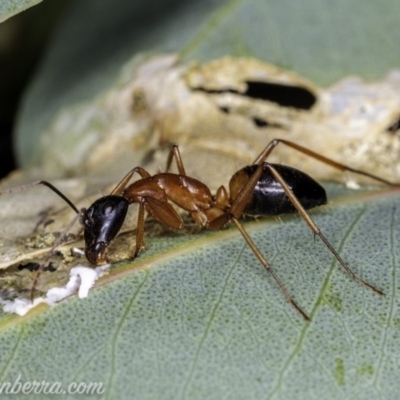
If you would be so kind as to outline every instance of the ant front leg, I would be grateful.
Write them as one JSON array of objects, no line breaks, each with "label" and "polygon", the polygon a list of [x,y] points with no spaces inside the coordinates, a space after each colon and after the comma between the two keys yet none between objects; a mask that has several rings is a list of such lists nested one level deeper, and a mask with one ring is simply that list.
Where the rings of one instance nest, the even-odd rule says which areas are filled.
[{"label": "ant front leg", "polygon": [[145,199],[141,199],[143,200],[139,203],[139,208],[136,235],[136,242],[135,251],[132,259],[135,259],[138,255],[141,250],[145,248],[144,237],[144,226],[145,216],[144,214],[145,210],[144,203]]},{"label": "ant front leg", "polygon": [[[137,257],[139,253],[145,246],[143,236],[144,238],[144,230],[145,214],[144,201],[142,200],[139,204],[139,208],[137,224],[136,229],[136,245],[134,254],[133,259]],[[142,179],[152,177],[147,171],[140,167],[135,167],[127,173],[121,181],[116,186],[111,193],[111,195],[120,196],[122,195],[128,184],[135,172],[139,174]]]},{"label": "ant front leg", "polygon": [[400,184],[391,182],[376,175],[360,170],[350,167],[344,164],[340,163],[293,142],[281,139],[275,139],[270,142],[255,160],[253,164],[259,164],[265,161],[276,146],[281,143],[291,148],[296,150],[301,153],[318,160],[332,167],[342,171],[347,171],[363,176],[367,177],[390,186],[400,186]]},{"label": "ant front leg", "polygon": [[180,216],[175,210],[172,205],[167,202],[169,201],[160,201],[155,198],[148,196],[150,197],[142,197],[139,202],[139,209],[137,226],[136,237],[136,247],[133,259],[137,257],[138,253],[145,247],[144,238],[144,223],[145,219],[144,214],[145,211],[162,224],[170,227],[174,229],[180,229],[183,224],[182,218]]}]

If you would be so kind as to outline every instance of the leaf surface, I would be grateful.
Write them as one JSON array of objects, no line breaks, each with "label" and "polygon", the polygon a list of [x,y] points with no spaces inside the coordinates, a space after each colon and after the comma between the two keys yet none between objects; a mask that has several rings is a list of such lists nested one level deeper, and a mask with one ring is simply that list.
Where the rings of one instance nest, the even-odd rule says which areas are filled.
[{"label": "leaf surface", "polygon": [[383,299],[349,279],[320,241],[314,241],[306,225],[297,217],[284,217],[282,222],[271,219],[244,223],[247,229],[293,296],[313,320],[307,324],[288,303],[234,228],[212,233],[171,238],[152,238],[147,241],[148,248],[136,262],[116,266],[109,277],[103,278],[87,299],[70,298],[55,308],[38,310],[22,318],[4,317],[1,332],[1,382],[14,380],[20,371],[22,381],[41,380],[63,382],[64,388],[74,381],[103,382],[106,390],[104,398],[170,399],[223,398],[296,398],[300,394],[309,398],[394,398],[397,389],[398,315],[398,278],[399,196],[397,192],[384,192],[335,198],[327,207],[313,211],[312,217],[353,270],[385,292]]}]

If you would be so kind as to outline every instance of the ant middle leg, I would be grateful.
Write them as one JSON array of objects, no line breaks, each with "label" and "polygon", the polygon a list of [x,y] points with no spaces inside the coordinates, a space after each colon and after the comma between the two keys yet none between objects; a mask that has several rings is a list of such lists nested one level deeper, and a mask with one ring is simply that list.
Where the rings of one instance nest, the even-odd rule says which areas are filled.
[{"label": "ant middle leg", "polygon": [[142,179],[147,178],[151,176],[147,171],[140,167],[135,167],[126,174],[112,191],[109,195],[121,195],[124,190],[135,172],[139,174]]},{"label": "ant middle leg", "polygon": [[211,221],[208,228],[213,230],[215,229],[219,229],[228,222],[233,222],[236,226],[246,242],[257,258],[266,270],[272,277],[278,285],[281,290],[288,301],[305,320],[309,321],[311,319],[308,316],[295,301],[287,290],[278,276],[272,267],[264,257],[242,225],[239,221],[256,185],[260,178],[263,171],[263,167],[261,163],[257,169],[246,184],[240,191],[232,203],[228,211],[220,216]]},{"label": "ant middle leg", "polygon": [[178,145],[173,145],[170,151],[167,159],[166,168],[165,172],[169,172],[172,163],[172,159],[174,158],[177,166],[178,171],[180,175],[186,176],[186,174],[181,156]]},{"label": "ant middle leg", "polygon": [[318,160],[332,167],[342,171],[347,171],[363,176],[367,177],[390,186],[400,186],[400,183],[391,182],[376,175],[360,170],[350,167],[344,164],[331,159],[313,151],[298,144],[293,142],[281,139],[274,139],[268,144],[255,160],[253,164],[259,164],[265,161],[276,146],[281,143],[291,148],[296,150],[301,153]]},{"label": "ant middle leg", "polygon": [[283,293],[287,300],[305,320],[309,321],[310,319],[308,316],[294,300],[293,298],[287,290],[280,279],[275,272],[272,267],[267,261],[264,257],[251,238],[237,218],[231,217],[230,221],[234,222],[236,226],[242,235],[246,242],[257,258],[264,267],[272,277],[278,285]]},{"label": "ant middle leg", "polygon": [[[128,184],[135,172],[139,174],[142,179],[147,178],[151,176],[147,171],[140,167],[135,167],[126,174],[112,191],[110,194],[113,195],[121,195],[124,190]],[[177,145],[173,145],[169,153],[166,166],[166,172],[168,172],[172,163],[172,159],[174,158],[178,169],[179,174],[186,176],[186,173],[183,164],[179,149]]]}]

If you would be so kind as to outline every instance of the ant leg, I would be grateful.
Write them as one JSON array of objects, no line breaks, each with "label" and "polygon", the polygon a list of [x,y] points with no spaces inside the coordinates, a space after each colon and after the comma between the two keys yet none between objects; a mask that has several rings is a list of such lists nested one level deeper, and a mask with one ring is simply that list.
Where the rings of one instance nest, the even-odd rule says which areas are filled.
[{"label": "ant leg", "polygon": [[136,246],[133,258],[134,260],[138,255],[140,251],[140,250],[144,249],[145,246],[143,238],[144,234],[144,222],[145,220],[144,215],[145,209],[144,207],[145,199],[142,199],[139,204],[138,220],[137,224],[136,233]]},{"label": "ant leg", "polygon": [[272,267],[266,260],[261,253],[249,235],[240,223],[235,217],[231,217],[230,220],[233,221],[245,240],[248,246],[249,246],[260,262],[268,272],[273,278],[280,288],[287,300],[301,315],[305,320],[309,321],[310,319],[308,316],[297,304],[284,286],[282,282],[276,274]]},{"label": "ant leg", "polygon": [[150,197],[147,198],[141,198],[139,205],[139,210],[136,234],[136,248],[132,259],[136,258],[139,253],[139,251],[145,247],[143,238],[144,234],[144,223],[145,219],[144,214],[145,210],[157,220],[162,223],[170,227],[175,229],[179,229],[182,227],[183,223],[182,219],[172,206],[172,205],[167,202],[162,202]]},{"label": "ant leg", "polygon": [[[117,185],[110,194],[113,195],[120,195],[123,191],[132,177],[136,171],[142,178],[147,178],[151,176],[147,171],[140,167],[135,167],[127,173],[121,181]],[[181,157],[178,146],[173,145],[168,156],[166,170],[167,173],[170,168],[172,162],[173,156],[175,159],[179,174],[186,176],[186,174]]]},{"label": "ant leg", "polygon": [[391,182],[382,178],[378,176],[361,170],[355,169],[344,164],[335,161],[300,145],[296,143],[289,141],[281,139],[273,139],[266,147],[255,160],[253,164],[259,164],[265,161],[275,147],[280,143],[281,143],[311,157],[316,159],[324,163],[342,171],[349,171],[359,175],[365,176],[372,179],[390,186],[399,186],[400,184]]},{"label": "ant leg", "polygon": [[[245,208],[249,201],[255,186],[259,180],[263,171],[263,166],[261,163],[244,186],[239,192],[236,197],[231,204],[228,209],[229,211],[209,221],[207,229],[213,230],[217,230],[221,228],[233,217],[237,219],[241,217],[243,213]],[[225,188],[221,187],[225,192],[226,192]]]},{"label": "ant leg", "polygon": [[137,226],[136,235],[136,247],[135,252],[133,258],[136,258],[140,250],[144,248],[144,242],[143,238],[144,234],[144,214],[145,210],[151,215],[158,221],[172,228],[176,229],[180,229],[183,224],[182,218],[180,216],[175,210],[172,205],[167,202],[159,201],[151,197],[145,197],[140,200],[139,205],[139,209]]},{"label": "ant leg", "polygon": [[349,268],[330,243],[325,237],[306,211],[294,194],[290,189],[283,178],[275,168],[269,164],[266,164],[275,178],[280,184],[285,192],[285,193],[293,205],[310,228],[313,232],[315,236],[317,234],[334,256],[339,262],[343,268],[351,278],[380,295],[384,295],[384,293],[370,284],[365,281],[358,276]]},{"label": "ant leg", "polygon": [[[151,176],[147,171],[140,167],[135,167],[127,173],[121,181],[117,185],[110,194],[113,195],[120,195],[123,191],[132,177],[136,171],[142,178],[147,178]],[[186,174],[181,157],[178,146],[173,145],[168,156],[166,170],[167,173],[170,167],[174,156],[175,159],[179,174],[186,176]]]},{"label": "ant leg", "polygon": [[[136,246],[133,258],[134,260],[140,252],[140,250],[144,248],[144,242],[143,238],[144,230],[144,200],[143,198],[139,205],[138,220],[136,230]],[[135,167],[125,175],[125,176],[117,185],[109,195],[121,195],[130,180],[136,171],[142,178],[147,178],[151,176],[147,171],[140,167]]]},{"label": "ant leg", "polygon": [[263,171],[263,166],[261,163],[258,168],[238,194],[232,203],[229,212],[225,213],[211,221],[208,227],[210,230],[219,229],[229,221],[233,221],[248,245],[260,262],[276,282],[280,288],[287,300],[305,320],[309,321],[310,319],[304,311],[300,308],[286,289],[272,267],[263,256],[249,235],[238,220],[241,216],[248,201]]},{"label": "ant leg", "polygon": [[48,182],[46,181],[38,181],[18,186],[13,188],[7,189],[0,191],[0,195],[18,192],[18,191],[22,191],[33,187],[39,185],[43,185],[49,188],[50,189],[60,197],[78,214],[80,213],[76,206],[60,191],[54,186]]},{"label": "ant leg", "polygon": [[256,170],[244,186],[239,192],[236,197],[233,201],[230,208],[230,213],[234,215],[235,218],[240,218],[242,215],[246,206],[249,202],[252,195],[253,191],[261,176],[263,171],[263,165],[259,164]]},{"label": "ant leg", "polygon": [[127,173],[124,177],[111,192],[110,195],[121,195],[121,194],[125,188],[135,172],[139,174],[142,178],[147,178],[151,176],[147,171],[140,167],[135,167]]},{"label": "ant leg", "polygon": [[186,174],[183,164],[179,148],[177,145],[173,145],[169,153],[167,161],[166,168],[165,172],[168,172],[171,166],[173,157],[174,157],[178,169],[179,175],[187,176],[186,175]]}]

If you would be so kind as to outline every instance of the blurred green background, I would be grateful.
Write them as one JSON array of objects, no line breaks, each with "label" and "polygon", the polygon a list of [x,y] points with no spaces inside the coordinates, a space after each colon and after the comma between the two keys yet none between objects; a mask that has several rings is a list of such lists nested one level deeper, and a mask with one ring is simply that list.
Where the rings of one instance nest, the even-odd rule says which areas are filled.
[{"label": "blurred green background", "polygon": [[18,106],[24,91],[32,78],[54,30],[63,15],[69,7],[71,0],[58,0],[57,2],[45,1],[0,23],[0,133],[1,137],[0,156],[0,177],[3,177],[16,167],[16,163],[12,141],[12,135],[18,111]]}]

